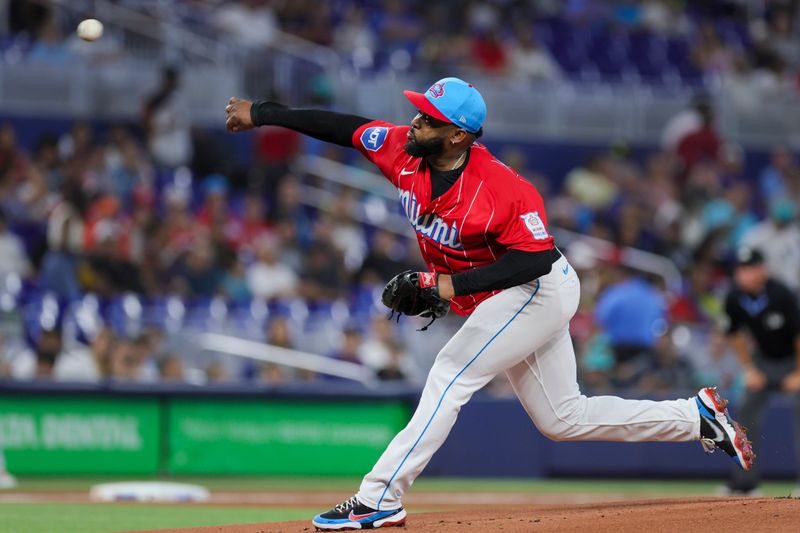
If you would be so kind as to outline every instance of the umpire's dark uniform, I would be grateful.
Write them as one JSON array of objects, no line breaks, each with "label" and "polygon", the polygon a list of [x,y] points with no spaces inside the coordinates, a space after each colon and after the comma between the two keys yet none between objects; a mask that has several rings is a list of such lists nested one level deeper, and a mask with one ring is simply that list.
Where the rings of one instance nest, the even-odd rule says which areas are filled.
[{"label": "umpire's dark uniform", "polygon": [[[800,338],[800,312],[795,295],[783,285],[767,277],[763,256],[757,250],[742,250],[738,254],[734,285],[726,297],[725,308],[728,320],[727,334],[730,338],[737,337],[740,332],[747,330],[755,342],[757,352],[751,356],[747,353],[742,340],[738,350],[740,359],[749,360],[766,377],[766,384],[759,390],[746,390],[741,407],[738,408],[739,422],[749,430],[758,454],[760,450],[760,422],[771,394],[781,392],[783,379],[797,368],[797,343]],[[731,491],[744,493],[756,489],[760,482],[757,460],[751,471],[735,470],[729,483]],[[795,396],[794,415],[795,445],[797,453],[797,464],[800,469],[800,393]]]}]

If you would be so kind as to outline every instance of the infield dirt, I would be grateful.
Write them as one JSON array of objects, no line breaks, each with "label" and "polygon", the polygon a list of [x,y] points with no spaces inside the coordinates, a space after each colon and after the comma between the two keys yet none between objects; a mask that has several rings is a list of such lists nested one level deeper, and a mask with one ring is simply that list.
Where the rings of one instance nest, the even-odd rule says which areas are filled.
[{"label": "infield dirt", "polygon": [[[515,533],[544,531],[575,532],[647,532],[718,532],[729,531],[764,532],[787,532],[800,531],[800,499],[778,498],[719,498],[697,497],[689,499],[668,499],[587,504],[506,506],[500,505],[466,506],[457,511],[414,514],[412,508],[405,529],[391,528],[386,532],[396,531],[449,533],[466,531]],[[160,533],[305,533],[315,531],[309,521],[220,526],[197,528],[158,530]]]}]

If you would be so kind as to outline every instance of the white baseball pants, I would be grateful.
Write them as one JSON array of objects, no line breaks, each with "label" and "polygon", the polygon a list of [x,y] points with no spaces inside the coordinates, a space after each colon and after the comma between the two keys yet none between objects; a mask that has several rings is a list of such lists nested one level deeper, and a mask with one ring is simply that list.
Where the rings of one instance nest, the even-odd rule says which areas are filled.
[{"label": "white baseball pants", "polygon": [[404,493],[426,466],[435,451],[442,445],[454,424],[461,406],[500,372],[506,373],[520,401],[538,429],[552,440],[677,441],[699,440],[699,414],[694,399],[681,399],[668,401],[628,400],[611,396],[587,397],[581,394],[577,383],[575,355],[568,329],[569,322],[579,306],[580,280],[563,256],[554,264],[550,273],[530,283],[505,290],[481,303],[460,329],[440,351],[430,371],[416,411],[406,427],[396,435],[371,471],[362,481],[358,495],[361,502],[375,509],[386,510],[400,507]]}]

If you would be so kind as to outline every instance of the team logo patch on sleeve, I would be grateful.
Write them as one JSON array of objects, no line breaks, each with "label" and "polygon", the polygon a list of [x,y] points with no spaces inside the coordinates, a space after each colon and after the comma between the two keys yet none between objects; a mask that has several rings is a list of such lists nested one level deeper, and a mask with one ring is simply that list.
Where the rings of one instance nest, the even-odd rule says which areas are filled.
[{"label": "team logo patch on sleeve", "polygon": [[533,211],[520,216],[523,220],[527,228],[536,240],[543,240],[548,238],[549,236],[542,220],[538,214],[538,211]]},{"label": "team logo patch on sleeve", "polygon": [[360,139],[364,148],[370,151],[378,151],[383,145],[386,139],[388,132],[388,128],[384,127],[370,127],[363,131]]}]

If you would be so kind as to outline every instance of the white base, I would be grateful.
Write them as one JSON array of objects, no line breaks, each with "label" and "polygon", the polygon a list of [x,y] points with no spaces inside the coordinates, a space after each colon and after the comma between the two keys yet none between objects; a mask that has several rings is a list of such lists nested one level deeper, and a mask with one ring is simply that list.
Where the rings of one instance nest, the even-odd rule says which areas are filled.
[{"label": "white base", "polygon": [[6,472],[0,472],[0,489],[9,489],[14,488],[18,485],[16,478],[10,474]]},{"label": "white base", "polygon": [[209,500],[209,492],[206,488],[196,485],[168,482],[157,482],[129,482],[107,483],[93,486],[90,492],[90,498],[94,501],[174,502],[200,502]]}]

